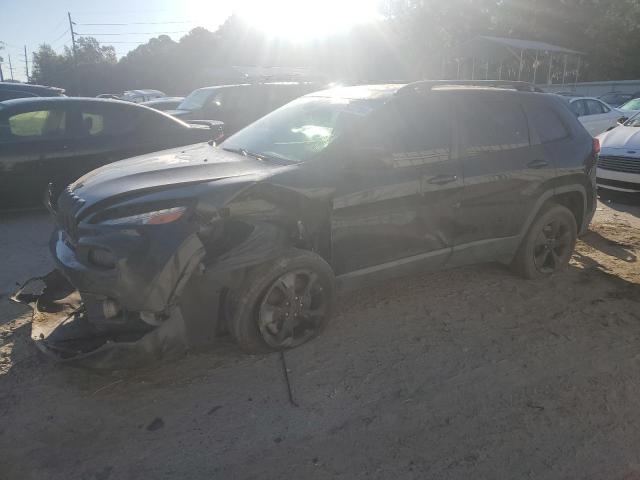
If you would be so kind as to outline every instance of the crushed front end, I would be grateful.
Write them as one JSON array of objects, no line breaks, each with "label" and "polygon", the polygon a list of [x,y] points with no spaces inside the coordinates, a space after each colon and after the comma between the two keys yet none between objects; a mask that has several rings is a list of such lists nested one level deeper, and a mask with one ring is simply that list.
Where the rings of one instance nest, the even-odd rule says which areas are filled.
[{"label": "crushed front end", "polygon": [[85,365],[107,368],[136,366],[172,352],[183,352],[193,344],[190,337],[201,339],[206,332],[189,333],[179,303],[182,292],[206,253],[199,236],[202,225],[193,215],[192,205],[175,200],[171,208],[153,200],[130,203],[120,201],[106,209],[86,207],[85,201],[68,188],[59,197],[54,215],[56,226],[50,240],[50,249],[57,269],[43,277],[30,282],[14,295],[14,300],[31,304],[34,310],[32,337],[42,350],[62,361],[81,361]]}]

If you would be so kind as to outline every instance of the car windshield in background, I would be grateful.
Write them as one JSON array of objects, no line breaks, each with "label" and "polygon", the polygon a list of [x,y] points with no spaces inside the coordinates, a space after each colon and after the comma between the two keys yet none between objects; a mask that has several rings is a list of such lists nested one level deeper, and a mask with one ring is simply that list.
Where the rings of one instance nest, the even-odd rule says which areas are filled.
[{"label": "car windshield in background", "polygon": [[321,152],[338,136],[346,129],[374,110],[382,101],[378,99],[357,100],[338,98],[314,97],[303,97],[276,110],[240,131],[222,143],[221,147],[230,151],[245,152],[269,158],[295,163],[307,161]]},{"label": "car windshield in background", "polygon": [[619,109],[625,111],[629,111],[640,110],[640,98],[636,98],[636,99],[631,100],[620,107]]},{"label": "car windshield in background", "polygon": [[206,90],[196,90],[187,96],[178,107],[178,109],[192,111],[201,109],[206,103],[208,99],[213,93],[211,90]]},{"label": "car windshield in background", "polygon": [[613,93],[609,94],[605,94],[599,97],[599,99],[613,106],[622,104],[632,99],[632,95],[628,95]]}]

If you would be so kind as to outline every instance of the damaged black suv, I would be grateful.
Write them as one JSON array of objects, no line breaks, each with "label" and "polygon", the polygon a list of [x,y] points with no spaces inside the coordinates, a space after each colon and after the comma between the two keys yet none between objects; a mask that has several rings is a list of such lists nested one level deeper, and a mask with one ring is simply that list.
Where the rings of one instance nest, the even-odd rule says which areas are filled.
[{"label": "damaged black suv", "polygon": [[[121,161],[95,170],[70,185],[52,208],[58,225],[50,245],[59,270],[46,276],[47,290],[39,297],[33,338],[62,358],[125,358],[191,347],[210,341],[219,330],[227,329],[243,349],[254,352],[294,347],[316,336],[327,325],[336,291],[396,276],[481,262],[501,261],[528,278],[547,277],[568,264],[578,234],[587,228],[596,207],[594,179],[598,145],[561,101],[519,82],[422,82],[410,84],[345,87],[306,95],[265,116],[218,145],[204,143]],[[58,323],[72,312],[76,321]]]}]

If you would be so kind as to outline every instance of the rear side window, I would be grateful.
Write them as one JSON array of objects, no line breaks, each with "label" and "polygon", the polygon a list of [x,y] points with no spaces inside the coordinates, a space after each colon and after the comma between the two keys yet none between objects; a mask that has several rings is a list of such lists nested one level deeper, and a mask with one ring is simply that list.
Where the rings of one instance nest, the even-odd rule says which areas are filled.
[{"label": "rear side window", "polygon": [[47,138],[55,138],[64,136],[66,133],[66,114],[65,110],[54,109],[50,110],[45,110],[26,112],[13,115],[8,118],[5,125],[0,125],[0,131],[3,137],[23,138],[27,139],[40,137]]},{"label": "rear side window", "polygon": [[607,113],[609,112],[609,109],[602,104],[601,102],[593,100],[588,100],[586,101],[589,112],[591,115]]},{"label": "rear side window", "polygon": [[133,131],[137,124],[140,116],[136,108],[112,108],[88,107],[81,110],[81,136],[85,136],[93,137],[111,135],[121,135]]},{"label": "rear side window", "polygon": [[548,143],[564,139],[569,136],[569,132],[558,114],[551,108],[542,104],[532,104],[527,108],[532,127],[537,131],[541,143]]},{"label": "rear side window", "polygon": [[582,100],[576,100],[578,101],[571,102],[570,105],[571,110],[578,116],[586,116],[590,114],[588,108],[586,101]]},{"label": "rear side window", "polygon": [[575,102],[571,102],[569,105],[571,109],[576,115],[580,117],[584,117],[588,115],[592,115],[589,112],[589,107],[587,106],[587,102],[584,100],[576,100]]},{"label": "rear side window", "polygon": [[93,136],[104,132],[104,128],[105,124],[103,115],[95,113],[86,113],[82,112],[82,127],[85,135]]},{"label": "rear side window", "polygon": [[467,154],[475,154],[481,152],[511,150],[530,146],[527,121],[522,108],[519,103],[504,101],[478,101],[467,104],[462,120],[467,134]]}]

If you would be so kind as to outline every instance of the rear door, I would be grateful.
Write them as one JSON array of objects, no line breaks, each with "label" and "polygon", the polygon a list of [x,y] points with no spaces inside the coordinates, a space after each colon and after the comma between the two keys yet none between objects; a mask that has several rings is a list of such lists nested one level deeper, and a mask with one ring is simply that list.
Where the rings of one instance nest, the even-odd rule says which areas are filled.
[{"label": "rear door", "polygon": [[594,136],[596,131],[598,130],[597,119],[593,117],[589,111],[588,105],[585,99],[579,99],[570,102],[570,108],[578,118],[580,122],[591,135]]},{"label": "rear door", "polygon": [[570,105],[572,110],[577,115],[579,120],[588,132],[593,136],[600,134],[608,128],[615,125],[618,117],[610,108],[600,101],[593,99],[580,99],[572,101]]},{"label": "rear door", "polygon": [[4,199],[14,199],[18,202],[39,202],[46,190],[49,182],[55,182],[66,175],[75,154],[72,135],[72,131],[77,120],[75,111],[67,104],[57,103],[41,104],[35,107],[3,111],[0,115],[0,168],[1,188]]},{"label": "rear door", "polygon": [[617,119],[622,115],[618,115],[608,106],[599,100],[590,99],[586,100],[589,115],[593,120],[594,128],[593,137],[603,132],[609,128],[616,125]]},{"label": "rear door", "polygon": [[[462,166],[464,178],[464,188],[458,214],[455,245],[459,251],[466,250],[469,255],[478,255],[477,260],[487,260],[486,256],[499,253],[504,248],[501,241],[516,237],[521,231],[540,194],[540,189],[554,174],[553,165],[544,156],[540,146],[530,138],[528,122],[523,108],[515,95],[508,97],[468,97],[461,106],[460,118],[463,145],[462,154]],[[473,257],[465,261],[474,261]]]},{"label": "rear door", "polygon": [[445,262],[451,248],[455,209],[462,187],[460,164],[452,156],[452,114],[450,106],[436,101],[428,101],[416,94],[397,98],[376,112],[367,123],[367,127],[356,136],[351,156],[346,158],[337,175],[332,221],[334,267],[339,274],[422,256],[426,266],[437,268]]},{"label": "rear door", "polygon": [[88,102],[78,105],[80,120],[75,137],[77,156],[72,174],[67,180],[71,182],[84,174],[101,166],[118,160],[143,153],[146,149],[139,148],[141,142],[136,134],[136,130],[141,122],[140,109],[132,105],[110,104],[106,102]]}]

